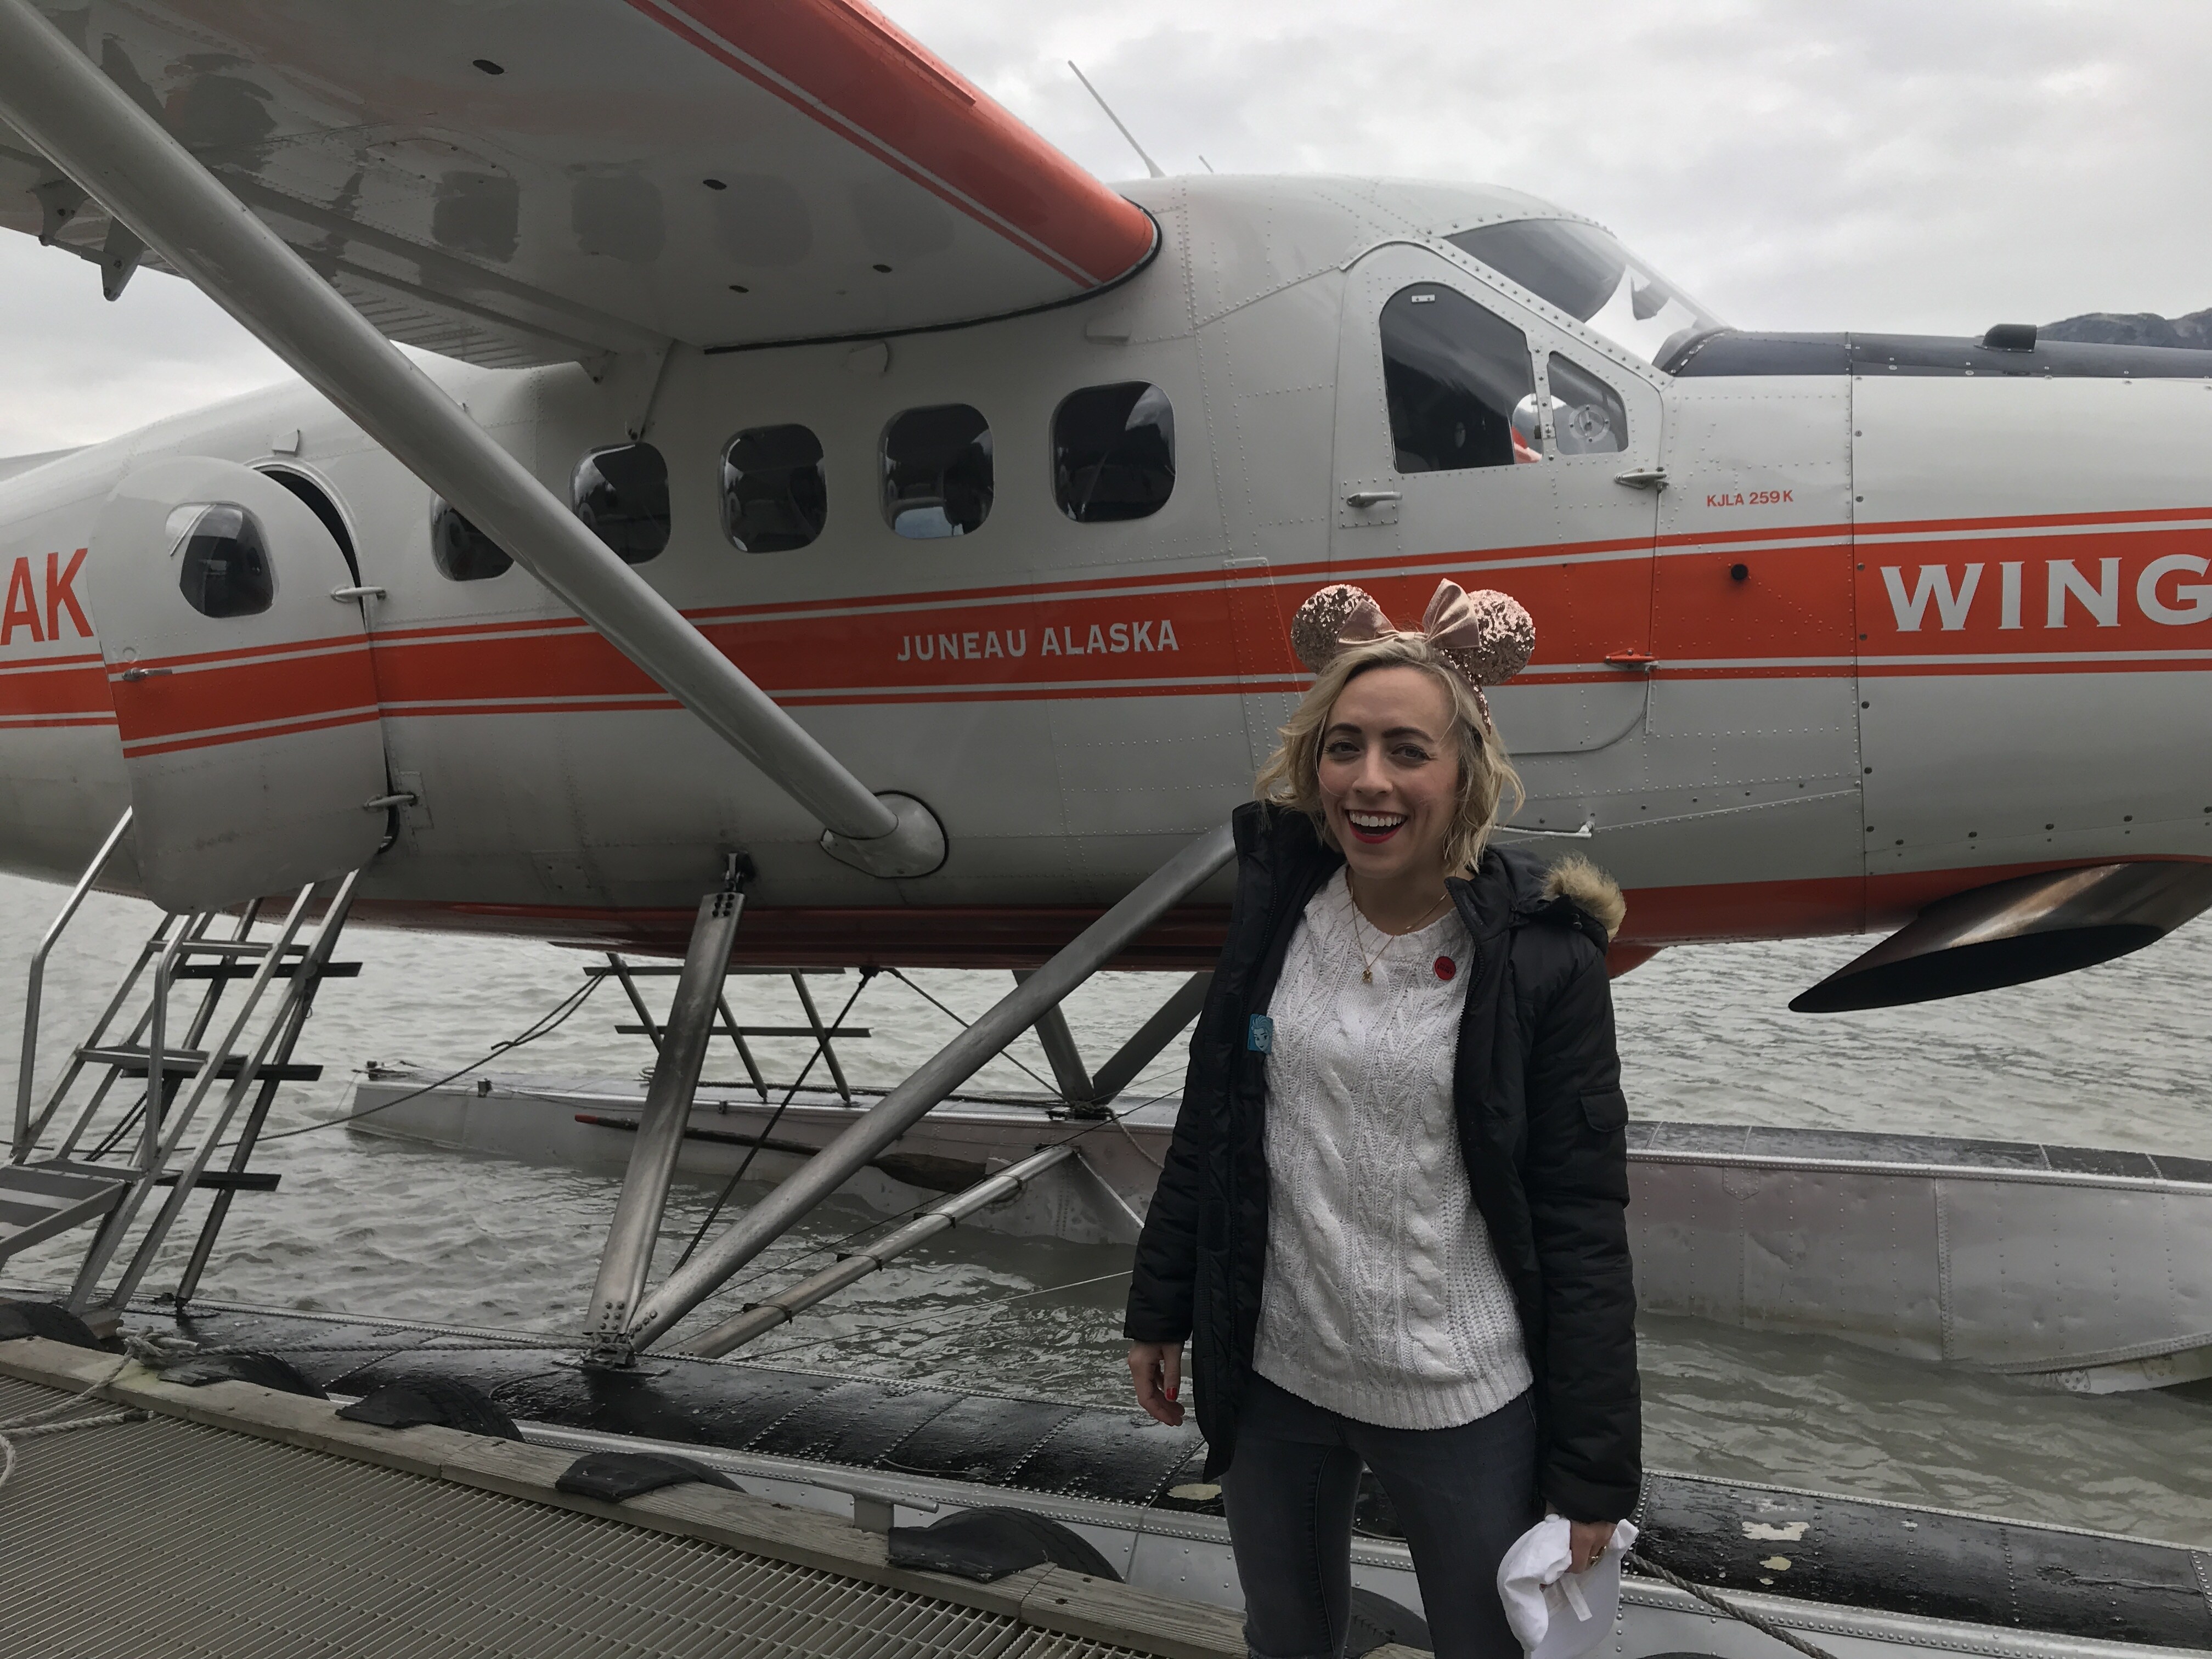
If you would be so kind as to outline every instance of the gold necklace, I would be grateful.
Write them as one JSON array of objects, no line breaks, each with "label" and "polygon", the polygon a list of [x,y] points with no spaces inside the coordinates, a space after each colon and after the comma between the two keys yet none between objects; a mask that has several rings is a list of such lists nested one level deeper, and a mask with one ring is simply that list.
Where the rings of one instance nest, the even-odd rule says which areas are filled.
[{"label": "gold necklace", "polygon": [[1382,946],[1370,957],[1365,952],[1361,927],[1362,915],[1348,872],[1346,877],[1347,895],[1352,898],[1355,935],[1355,951],[1363,959],[1362,982],[1371,983],[1374,970],[1395,939],[1415,933],[1450,902],[1449,890],[1414,923],[1398,934],[1384,933]]}]

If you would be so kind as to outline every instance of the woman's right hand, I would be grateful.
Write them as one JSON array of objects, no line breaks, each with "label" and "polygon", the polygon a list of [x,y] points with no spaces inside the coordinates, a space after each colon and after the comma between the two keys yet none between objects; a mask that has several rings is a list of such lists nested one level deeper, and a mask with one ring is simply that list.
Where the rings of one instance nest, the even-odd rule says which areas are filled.
[{"label": "woman's right hand", "polygon": [[1128,1351],[1127,1362],[1139,1406],[1153,1419],[1170,1426],[1178,1426],[1184,1421],[1184,1408],[1178,1400],[1182,1375],[1182,1347],[1181,1344],[1150,1343],[1133,1343]]}]

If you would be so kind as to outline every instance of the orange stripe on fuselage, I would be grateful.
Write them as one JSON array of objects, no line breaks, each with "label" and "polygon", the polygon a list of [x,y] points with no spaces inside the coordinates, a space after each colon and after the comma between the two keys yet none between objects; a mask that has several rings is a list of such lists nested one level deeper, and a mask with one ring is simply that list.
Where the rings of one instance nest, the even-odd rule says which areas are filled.
[{"label": "orange stripe on fuselage", "polygon": [[0,726],[15,728],[63,727],[112,724],[115,719],[99,656],[94,653],[0,662]]},{"label": "orange stripe on fuselage", "polygon": [[382,711],[372,706],[325,714],[264,721],[238,728],[204,731],[170,739],[127,742],[124,745],[126,757],[132,759],[240,743],[261,740],[377,721]]},{"label": "orange stripe on fuselage", "polygon": [[[2197,672],[2212,668],[2212,623],[2162,623],[2144,614],[2136,587],[2150,561],[2177,556],[2212,559],[2212,508],[1899,523],[1866,527],[1855,545],[1839,525],[1765,528],[1663,538],[1658,556],[1618,539],[1401,556],[1342,567],[1320,563],[1129,574],[697,609],[688,613],[711,641],[772,695],[793,706],[1295,692],[1306,678],[1289,651],[1288,623],[1297,602],[1326,580],[1357,580],[1401,620],[1419,616],[1439,574],[1513,592],[1540,621],[1527,684],[1590,683],[1617,677],[1607,655],[1649,650],[1661,680]],[[101,689],[90,657],[0,665],[0,724],[65,724],[104,720],[112,688],[131,743],[171,742],[277,719],[319,719],[368,701],[353,670],[331,675],[330,657],[374,660],[379,701],[393,717],[672,709],[675,701],[578,618],[545,617],[456,623],[151,660],[171,673]],[[1948,629],[1931,593],[1917,630],[1899,629],[1885,568],[1915,592],[1930,566],[1956,599],[1968,564],[1984,567],[1960,627]],[[2069,596],[2064,629],[2045,628],[2049,562],[2066,559],[2118,598],[2115,625],[2102,628]],[[2002,565],[2021,564],[2021,629],[2002,627]],[[2187,572],[2154,584],[2160,605],[2182,606]]]},{"label": "orange stripe on fuselage", "polygon": [[1862,652],[1869,673],[2132,672],[2203,669],[2212,650],[2212,524],[2160,522],[2146,515],[2126,515],[2131,526],[2026,529],[2007,524],[1968,538],[1923,532],[1859,544],[1855,574]]},{"label": "orange stripe on fuselage", "polygon": [[[368,641],[357,635],[246,648],[229,659],[214,652],[143,660],[108,672],[109,690],[126,753],[134,757],[252,740],[288,732],[316,729],[376,719],[379,701]],[[128,672],[144,672],[145,678],[126,678]]]}]

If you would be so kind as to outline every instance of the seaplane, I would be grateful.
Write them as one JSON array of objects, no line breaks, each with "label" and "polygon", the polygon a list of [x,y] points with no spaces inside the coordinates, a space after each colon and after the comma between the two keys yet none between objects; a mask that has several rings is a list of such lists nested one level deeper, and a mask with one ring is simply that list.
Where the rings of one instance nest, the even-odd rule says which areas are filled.
[{"label": "seaplane", "polygon": [[[368,1078],[363,1110],[448,1144],[585,1123],[624,1170],[583,1363],[625,1373],[813,1205],[859,1180],[908,1224],[882,1248],[683,1340],[719,1356],[957,1220],[1125,1239],[1140,1219],[1172,1105],[1116,1113],[1114,1097],[1196,1014],[1226,915],[1231,813],[1304,684],[1288,621],[1316,587],[1352,580],[1409,619],[1442,578],[1511,593],[1535,619],[1534,658],[1492,701],[1528,793],[1502,837],[1602,862],[1629,894],[1613,971],[1699,942],[1880,933],[1881,941],[1792,1005],[1826,1014],[1972,993],[2109,961],[2212,906],[2212,744],[2189,689],[2212,668],[2212,352],[2052,342],[2017,324],[1966,338],[1734,328],[1589,218],[1507,188],[1388,179],[1200,176],[1100,183],[880,14],[853,0],[571,0],[533,9],[322,0],[0,0],[0,225],[36,238],[121,306],[143,281],[190,280],[276,352],[299,379],[85,447],[0,463],[0,866],[75,885],[33,961],[0,1255],[90,1226],[69,1311],[123,1321],[191,1194],[213,1200],[176,1299],[188,1304],[259,1133],[346,921],[546,940],[682,962],[642,1099],[413,1079]],[[1642,1129],[1644,1285],[1713,1317],[1822,1328],[1899,1351],[2107,1389],[2185,1380],[2212,1370],[2208,1282],[2112,1295],[2131,1252],[2199,1260],[2212,1165],[1968,1140],[1916,1146]],[[1007,997],[896,1088],[705,1102],[698,1086],[728,971],[1012,969]],[[163,920],[50,1092],[38,1073],[39,993],[49,954],[94,887],[149,899]],[[1106,968],[1189,975],[1122,1051],[1091,1071],[1068,1041],[1060,1001]],[[655,1285],[653,1244],[678,1167],[784,1177]],[[1060,1097],[1024,1109],[956,1093],[1028,1030],[1045,1037]],[[2002,1267],[2024,1218],[2087,1257],[2057,1321]],[[1851,1583],[1868,1640],[1934,1641],[1874,1572]],[[1706,1616],[1654,1588],[1626,1626],[1645,1654]],[[1844,1255],[1799,1248],[1823,1227],[1865,1234]]]}]

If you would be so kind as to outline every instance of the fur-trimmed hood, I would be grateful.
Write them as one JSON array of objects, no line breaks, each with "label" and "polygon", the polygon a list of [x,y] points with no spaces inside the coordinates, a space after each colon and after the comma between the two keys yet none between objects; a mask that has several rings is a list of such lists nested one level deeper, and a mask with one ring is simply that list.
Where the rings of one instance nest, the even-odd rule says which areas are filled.
[{"label": "fur-trimmed hood", "polygon": [[1617,884],[1588,859],[1577,854],[1553,860],[1522,842],[1504,845],[1493,842],[1486,850],[1480,868],[1463,886],[1487,892],[1487,902],[1476,899],[1477,908],[1492,918],[1492,929],[1518,926],[1539,919],[1579,928],[1601,951],[1607,949],[1625,920],[1626,903]]},{"label": "fur-trimmed hood", "polygon": [[1551,866],[1544,887],[1547,896],[1566,899],[1603,926],[1608,940],[1617,936],[1626,915],[1626,902],[1616,881],[1586,858],[1574,854]]},{"label": "fur-trimmed hood", "polygon": [[[1626,903],[1617,882],[1583,855],[1571,854],[1553,861],[1525,843],[1491,842],[1477,870],[1466,878],[1453,878],[1446,885],[1463,890],[1483,888],[1486,900],[1478,904],[1485,920],[1478,921],[1475,910],[1462,910],[1470,929],[1477,937],[1489,937],[1544,914],[1573,926],[1578,924],[1601,951],[1618,933],[1626,918]],[[1306,813],[1270,801],[1252,801],[1240,806],[1234,817],[1239,854],[1248,860],[1258,855],[1262,843],[1275,836],[1300,850],[1300,856],[1317,856],[1332,870],[1344,861],[1341,851],[1326,846]]]}]

